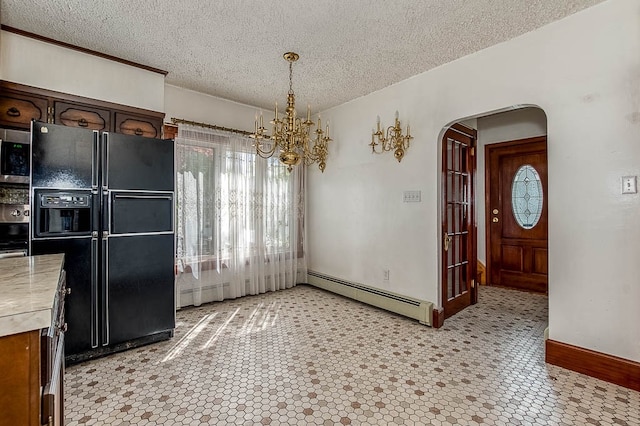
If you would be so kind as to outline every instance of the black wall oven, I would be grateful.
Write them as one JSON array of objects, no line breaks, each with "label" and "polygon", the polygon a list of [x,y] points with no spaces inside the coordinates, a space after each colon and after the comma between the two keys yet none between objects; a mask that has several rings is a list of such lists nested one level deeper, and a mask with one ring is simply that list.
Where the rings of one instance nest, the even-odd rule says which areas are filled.
[{"label": "black wall oven", "polygon": [[29,205],[17,204],[0,204],[0,258],[24,256],[27,254],[28,248],[29,216],[30,212]]}]

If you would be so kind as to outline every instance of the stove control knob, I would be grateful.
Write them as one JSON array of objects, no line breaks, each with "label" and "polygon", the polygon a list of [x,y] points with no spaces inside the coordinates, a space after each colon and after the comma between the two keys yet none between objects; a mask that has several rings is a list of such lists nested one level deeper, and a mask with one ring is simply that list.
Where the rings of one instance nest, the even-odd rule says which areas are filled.
[{"label": "stove control knob", "polygon": [[12,210],[11,215],[15,217],[17,217],[21,215],[21,212],[20,211],[16,209],[17,210]]},{"label": "stove control knob", "polygon": [[30,211],[28,210],[24,210],[23,215],[26,217],[30,216]]}]

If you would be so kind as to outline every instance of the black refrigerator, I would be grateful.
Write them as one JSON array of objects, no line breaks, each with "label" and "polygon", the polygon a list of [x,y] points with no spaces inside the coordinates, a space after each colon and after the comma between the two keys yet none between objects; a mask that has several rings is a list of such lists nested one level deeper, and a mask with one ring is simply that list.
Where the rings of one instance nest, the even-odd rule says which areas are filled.
[{"label": "black refrigerator", "polygon": [[31,136],[31,205],[30,255],[65,253],[65,267],[69,292],[66,298],[65,314],[67,325],[65,339],[67,363],[72,363],[171,337],[175,326],[174,220],[175,152],[173,141],[94,131],[33,121]]}]

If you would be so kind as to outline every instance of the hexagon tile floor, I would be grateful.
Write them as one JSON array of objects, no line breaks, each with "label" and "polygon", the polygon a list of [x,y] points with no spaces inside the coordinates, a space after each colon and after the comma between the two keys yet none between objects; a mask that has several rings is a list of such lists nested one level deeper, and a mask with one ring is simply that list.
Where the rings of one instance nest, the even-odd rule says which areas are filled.
[{"label": "hexagon tile floor", "polygon": [[543,334],[547,324],[547,297],[491,287],[481,287],[480,302],[448,320],[443,328],[435,330],[408,319],[305,285],[300,285],[292,289],[216,303],[178,311],[176,336],[171,340],[117,354],[66,369],[66,425],[198,425],[202,424],[325,425],[335,424],[482,425],[640,425],[640,393],[545,364]]}]

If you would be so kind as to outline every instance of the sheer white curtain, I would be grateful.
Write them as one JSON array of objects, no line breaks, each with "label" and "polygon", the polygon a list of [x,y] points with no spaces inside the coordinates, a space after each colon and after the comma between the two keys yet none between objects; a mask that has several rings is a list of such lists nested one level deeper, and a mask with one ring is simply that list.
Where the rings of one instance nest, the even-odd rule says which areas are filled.
[{"label": "sheer white curtain", "polygon": [[176,138],[177,154],[177,286],[179,307],[192,305],[289,288],[300,282],[306,281],[306,261],[304,255],[304,169],[297,167],[289,174],[276,157],[265,160],[256,156],[250,138],[237,134],[181,124]]}]

